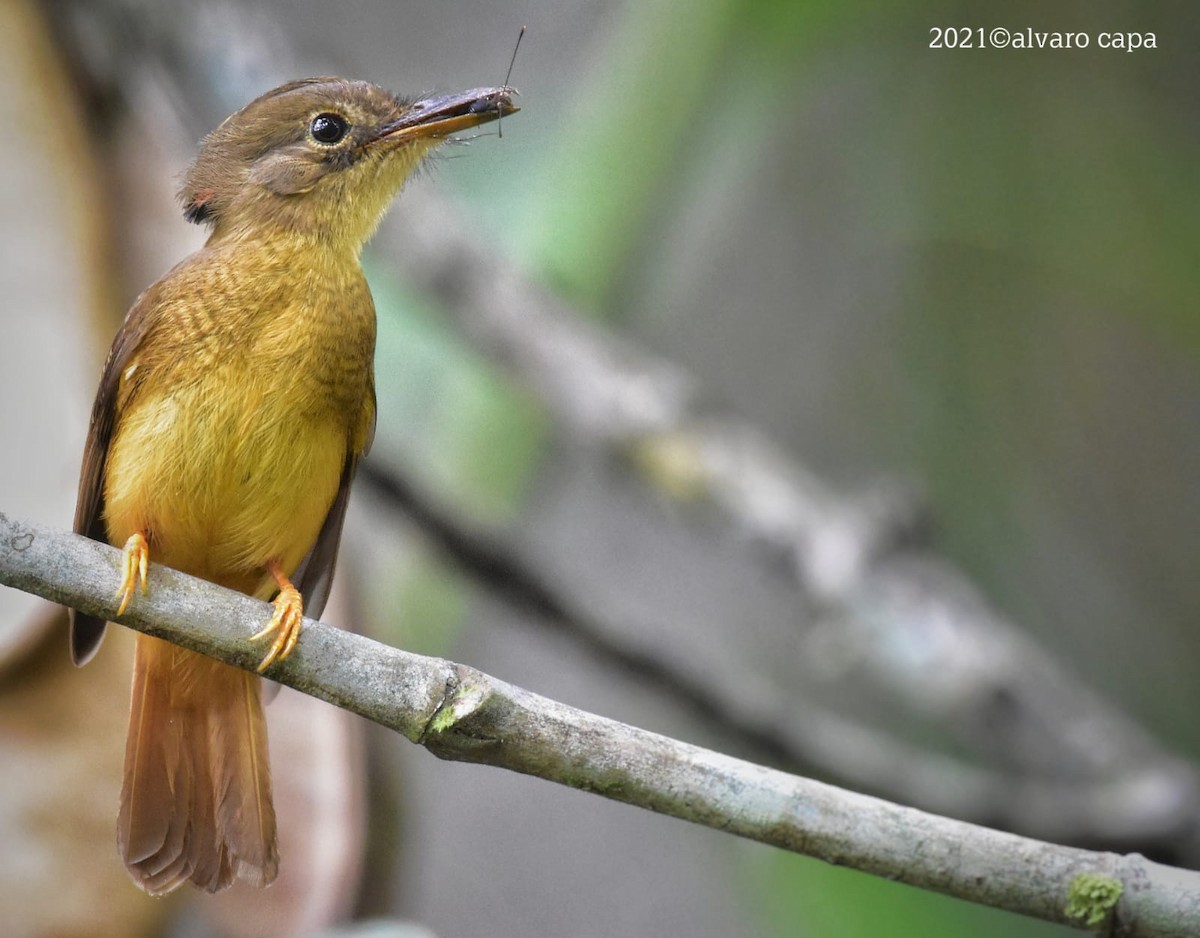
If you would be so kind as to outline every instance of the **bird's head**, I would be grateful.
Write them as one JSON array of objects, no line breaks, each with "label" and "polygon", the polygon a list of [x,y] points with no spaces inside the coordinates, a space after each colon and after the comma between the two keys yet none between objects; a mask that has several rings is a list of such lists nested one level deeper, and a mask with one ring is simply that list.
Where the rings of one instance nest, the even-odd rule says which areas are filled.
[{"label": "bird's head", "polygon": [[252,238],[279,235],[312,238],[357,251],[374,230],[394,195],[427,154],[450,134],[515,113],[512,88],[483,88],[415,101],[400,98],[373,84],[334,78],[312,78],[288,83],[264,94],[229,117],[205,138],[198,155],[187,174],[180,194],[188,220],[212,224],[215,238]]}]

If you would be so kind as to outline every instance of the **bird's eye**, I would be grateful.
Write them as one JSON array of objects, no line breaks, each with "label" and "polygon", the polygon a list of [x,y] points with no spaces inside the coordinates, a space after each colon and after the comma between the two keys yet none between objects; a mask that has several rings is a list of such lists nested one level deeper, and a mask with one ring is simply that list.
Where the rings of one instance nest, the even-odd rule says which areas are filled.
[{"label": "bird's eye", "polygon": [[309,126],[309,132],[312,138],[319,143],[326,145],[332,145],[342,141],[349,129],[349,124],[344,117],[335,113],[322,113],[312,119]]}]

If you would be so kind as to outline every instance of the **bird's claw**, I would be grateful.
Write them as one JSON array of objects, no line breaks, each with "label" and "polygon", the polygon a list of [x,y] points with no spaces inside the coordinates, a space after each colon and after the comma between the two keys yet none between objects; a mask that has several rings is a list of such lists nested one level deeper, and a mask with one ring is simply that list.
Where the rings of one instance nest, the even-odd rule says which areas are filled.
[{"label": "bird's claw", "polygon": [[132,535],[124,545],[122,561],[122,579],[115,596],[120,599],[117,616],[123,615],[127,609],[138,586],[144,596],[147,592],[147,585],[149,554],[149,546],[147,538],[140,532]]},{"label": "bird's claw", "polygon": [[285,659],[293,650],[298,640],[303,620],[303,599],[299,591],[290,584],[283,588],[272,602],[274,613],[269,623],[260,631],[251,637],[252,642],[274,635],[273,642],[257,669],[260,674],[277,661]]}]

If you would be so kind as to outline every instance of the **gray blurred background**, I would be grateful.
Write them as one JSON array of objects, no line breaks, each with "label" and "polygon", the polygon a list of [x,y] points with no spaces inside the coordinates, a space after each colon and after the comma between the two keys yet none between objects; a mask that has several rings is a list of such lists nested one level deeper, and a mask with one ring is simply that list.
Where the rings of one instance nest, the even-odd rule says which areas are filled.
[{"label": "gray blurred background", "polygon": [[[3,258],[0,511],[68,526],[89,401],[108,340],[135,294],[203,240],[179,218],[172,190],[199,137],[230,111],[284,78],[333,72],[413,94],[501,83],[520,25],[529,26],[512,74],[523,110],[495,133],[446,147],[400,199],[367,261],[381,321],[376,473],[402,477],[444,525],[502,548],[519,566],[492,580],[377,484],[360,482],[341,561],[341,600],[325,617],[411,649],[451,657],[570,704],[714,748],[1028,834],[1197,865],[1200,629],[1200,298],[1196,12],[1186,3],[838,4],[757,0],[385,3],[7,2]],[[91,669],[69,672],[63,638],[40,605],[5,591],[0,693],[3,771],[29,783],[0,810],[0,902],[24,934],[304,935],[352,917],[377,920],[373,934],[490,935],[1028,936],[1068,932],[889,884],[496,769],[439,762],[401,739],[283,695],[268,715],[273,736],[277,785],[302,789],[283,843],[286,881],[266,893],[150,903],[123,880],[112,837],[128,671],[120,636]],[[497,265],[496,303],[511,302],[510,277],[550,312],[599,324],[596,349],[620,335],[634,359],[673,362],[695,390],[676,425],[617,440],[566,420],[535,378],[503,363],[449,299],[477,261],[444,251],[434,286],[405,246],[445,224]],[[693,461],[704,429],[718,424],[762,439],[829,517],[869,517],[866,557],[832,585],[814,580],[805,555],[771,539],[767,523],[731,509]],[[1084,51],[930,50],[932,26],[1088,31]],[[1154,32],[1158,49],[1127,53],[1096,48],[1100,31]],[[531,614],[527,576],[567,599],[562,617]]]}]

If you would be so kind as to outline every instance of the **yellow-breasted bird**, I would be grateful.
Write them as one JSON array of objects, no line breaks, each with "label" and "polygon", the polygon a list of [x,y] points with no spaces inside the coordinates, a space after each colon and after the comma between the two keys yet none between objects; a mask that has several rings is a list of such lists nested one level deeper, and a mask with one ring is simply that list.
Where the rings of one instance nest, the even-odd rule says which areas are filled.
[{"label": "yellow-breasted bird", "polygon": [[[227,119],[205,139],[180,192],[187,219],[212,225],[207,244],[140,295],[113,342],[96,397],[81,472],[75,531],[124,548],[121,613],[145,584],[148,558],[274,603],[274,616],[256,638],[272,638],[260,671],[292,651],[304,612],[319,617],[328,595],[352,479],[373,435],[375,314],[359,255],[398,189],[431,149],[451,133],[514,113],[511,88],[487,88],[417,101],[403,99],[367,82],[313,77],[270,90]],[[240,878],[261,886],[274,880],[279,865],[259,677],[140,633],[136,641],[131,712],[118,825],[119,850],[134,881],[151,894],[166,893],[186,881],[213,892]],[[80,665],[96,653],[106,622],[73,611],[70,643],[73,660]]]}]

